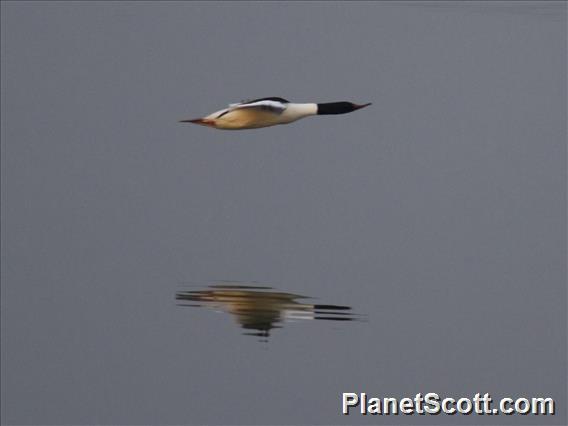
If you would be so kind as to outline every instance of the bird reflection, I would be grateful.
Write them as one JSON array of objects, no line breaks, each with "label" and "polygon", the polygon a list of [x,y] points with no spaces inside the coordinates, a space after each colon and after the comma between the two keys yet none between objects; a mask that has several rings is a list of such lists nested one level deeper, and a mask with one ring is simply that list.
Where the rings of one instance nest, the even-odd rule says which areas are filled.
[{"label": "bird reflection", "polygon": [[257,336],[263,340],[267,340],[272,329],[281,328],[283,323],[288,321],[303,320],[351,321],[361,319],[358,315],[351,313],[351,307],[347,306],[303,303],[303,299],[310,299],[301,295],[276,291],[269,287],[227,284],[217,284],[198,290],[180,291],[175,294],[180,306],[203,307],[222,311],[232,314],[237,322],[244,330],[243,334]]}]

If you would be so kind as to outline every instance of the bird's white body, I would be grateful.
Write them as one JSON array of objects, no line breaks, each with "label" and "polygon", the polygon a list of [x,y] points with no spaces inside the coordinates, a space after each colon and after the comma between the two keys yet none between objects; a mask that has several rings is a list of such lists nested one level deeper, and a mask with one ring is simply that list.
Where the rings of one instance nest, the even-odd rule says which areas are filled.
[{"label": "bird's white body", "polygon": [[262,106],[258,108],[241,108],[237,107],[229,108],[217,111],[205,117],[205,120],[213,120],[215,128],[228,130],[245,129],[251,129],[290,123],[298,120],[302,118],[317,114],[317,104],[313,103],[288,103],[282,108],[263,108]]},{"label": "bird's white body", "polygon": [[215,112],[203,118],[182,121],[220,129],[229,130],[252,129],[290,123],[309,116],[325,114],[342,114],[362,108],[371,104],[357,105],[347,102],[340,102],[324,104],[310,103],[292,103],[282,98],[273,97],[271,98],[264,98],[232,104],[226,108]]}]

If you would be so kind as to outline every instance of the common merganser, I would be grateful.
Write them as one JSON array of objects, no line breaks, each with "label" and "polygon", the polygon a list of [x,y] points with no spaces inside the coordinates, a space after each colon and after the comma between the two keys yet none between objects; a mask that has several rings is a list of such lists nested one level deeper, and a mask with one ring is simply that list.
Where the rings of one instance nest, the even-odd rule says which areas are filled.
[{"label": "common merganser", "polygon": [[305,296],[278,291],[274,291],[269,287],[220,284],[222,285],[212,285],[200,290],[182,291],[176,293],[176,298],[181,306],[205,307],[226,312],[232,314],[247,334],[252,334],[261,337],[268,337],[271,329],[281,327],[284,322],[296,320],[321,320],[344,321],[356,321],[365,320],[362,316],[352,313],[350,306],[316,304],[304,303]]},{"label": "common merganser", "polygon": [[268,97],[231,104],[226,108],[215,112],[203,118],[183,120],[179,122],[187,122],[220,129],[229,130],[252,129],[290,123],[305,117],[316,115],[332,115],[348,113],[371,105],[371,103],[359,105],[348,102],[316,103],[292,103],[285,99],[278,97]]}]

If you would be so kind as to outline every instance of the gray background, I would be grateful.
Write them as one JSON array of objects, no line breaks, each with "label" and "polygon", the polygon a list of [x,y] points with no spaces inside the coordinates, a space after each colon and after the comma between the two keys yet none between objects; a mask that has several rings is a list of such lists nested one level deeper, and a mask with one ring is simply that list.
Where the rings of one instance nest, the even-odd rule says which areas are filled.
[{"label": "gray background", "polygon": [[[372,423],[439,424],[566,424],[566,3],[219,3],[92,3],[2,2],[2,422],[8,424],[313,424]],[[345,304],[368,316],[366,323],[301,322],[276,330],[267,344],[243,335],[229,315],[175,306],[174,294],[185,283],[207,283],[218,279],[256,281],[287,291],[316,297],[323,303]],[[557,400],[558,414],[552,417],[427,416],[391,417],[340,416],[340,393],[350,391],[401,397],[429,392],[458,397],[488,392],[493,396],[551,396]],[[227,132],[176,123],[178,119],[200,117],[241,99],[276,95],[300,102],[374,102],[372,107],[344,116],[310,118],[290,125],[243,132]]]}]

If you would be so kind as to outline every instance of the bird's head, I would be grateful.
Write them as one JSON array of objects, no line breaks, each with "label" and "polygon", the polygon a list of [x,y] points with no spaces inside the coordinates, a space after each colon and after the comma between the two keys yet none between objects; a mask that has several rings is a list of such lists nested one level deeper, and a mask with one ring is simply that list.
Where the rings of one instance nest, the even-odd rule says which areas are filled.
[{"label": "bird's head", "polygon": [[320,115],[345,114],[368,106],[373,103],[359,104],[355,104],[351,102],[333,102],[331,103],[318,103],[317,106],[318,107],[317,114]]}]

